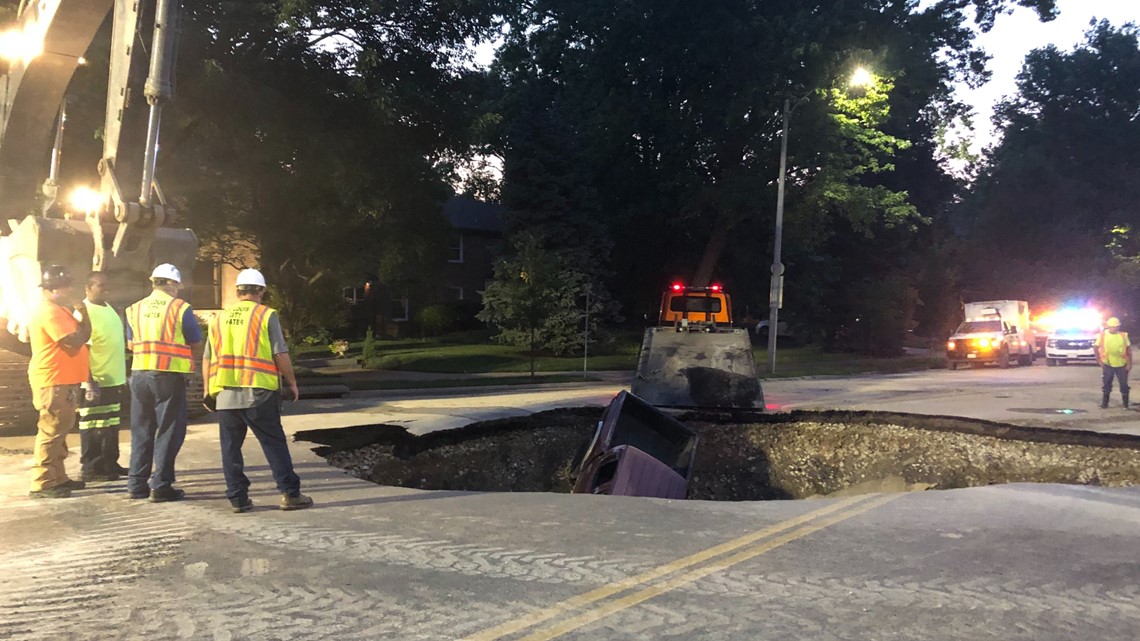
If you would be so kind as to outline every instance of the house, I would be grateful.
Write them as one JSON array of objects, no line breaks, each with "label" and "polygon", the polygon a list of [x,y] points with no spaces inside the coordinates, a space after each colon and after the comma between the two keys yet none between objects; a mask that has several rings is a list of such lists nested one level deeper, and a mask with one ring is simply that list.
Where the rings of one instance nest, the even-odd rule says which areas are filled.
[{"label": "house", "polygon": [[456,196],[446,202],[442,211],[453,227],[448,247],[447,264],[444,269],[442,298],[446,300],[464,300],[481,302],[481,293],[493,275],[494,248],[502,238],[505,227],[503,205],[481,202],[468,198]]},{"label": "house", "polygon": [[362,281],[355,286],[344,288],[345,298],[356,310],[371,318],[375,310],[376,325],[382,335],[399,336],[408,334],[410,322],[414,320],[418,311],[430,305],[441,303],[454,303],[461,316],[472,317],[482,307],[481,294],[493,275],[494,252],[503,235],[505,227],[504,216],[505,209],[502,205],[478,201],[467,197],[455,196],[444,203],[442,213],[450,224],[447,248],[436,284],[412,297],[407,290],[381,286],[374,279]]}]

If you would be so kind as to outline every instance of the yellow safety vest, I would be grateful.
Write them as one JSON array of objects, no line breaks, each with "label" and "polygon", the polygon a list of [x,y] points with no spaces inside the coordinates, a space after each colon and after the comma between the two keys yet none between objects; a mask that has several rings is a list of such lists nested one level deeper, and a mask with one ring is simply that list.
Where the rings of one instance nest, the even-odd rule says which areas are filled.
[{"label": "yellow safety vest", "polygon": [[1130,341],[1127,333],[1121,331],[1114,336],[1103,329],[1095,341],[1095,345],[1102,364],[1114,367],[1122,367],[1127,365],[1127,352],[1130,347]]},{"label": "yellow safety vest", "polygon": [[242,301],[225,310],[214,319],[209,334],[211,353],[207,363],[206,378],[209,382],[209,394],[216,395],[228,387],[238,387],[277,390],[280,386],[278,369],[275,363],[269,332],[269,322],[274,309],[251,301]]},{"label": "yellow safety vest", "polygon": [[191,349],[186,343],[183,333],[183,317],[189,303],[156,289],[152,294],[129,307],[125,314],[131,330],[131,338],[128,347],[133,353],[132,371],[160,371],[186,373],[194,371]]}]

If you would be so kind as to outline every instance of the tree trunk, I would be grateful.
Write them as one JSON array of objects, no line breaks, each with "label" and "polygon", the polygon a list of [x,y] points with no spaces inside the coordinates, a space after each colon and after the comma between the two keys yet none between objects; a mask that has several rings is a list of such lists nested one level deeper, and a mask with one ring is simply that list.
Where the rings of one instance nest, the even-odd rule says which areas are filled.
[{"label": "tree trunk", "polygon": [[707,287],[710,283],[716,266],[727,242],[729,227],[723,217],[718,217],[715,228],[707,243],[702,257],[691,283],[695,287]]}]

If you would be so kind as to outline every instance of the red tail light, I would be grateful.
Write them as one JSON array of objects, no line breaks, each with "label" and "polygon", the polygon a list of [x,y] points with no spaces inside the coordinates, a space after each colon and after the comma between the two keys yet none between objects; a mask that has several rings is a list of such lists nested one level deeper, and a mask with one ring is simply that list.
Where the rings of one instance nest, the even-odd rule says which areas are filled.
[{"label": "red tail light", "polygon": [[715,284],[710,287],[711,291],[716,292],[722,291],[721,290],[721,286],[717,284]]},{"label": "red tail light", "polygon": [[683,289],[683,285],[679,283],[673,283],[671,287],[673,291],[680,291]]}]

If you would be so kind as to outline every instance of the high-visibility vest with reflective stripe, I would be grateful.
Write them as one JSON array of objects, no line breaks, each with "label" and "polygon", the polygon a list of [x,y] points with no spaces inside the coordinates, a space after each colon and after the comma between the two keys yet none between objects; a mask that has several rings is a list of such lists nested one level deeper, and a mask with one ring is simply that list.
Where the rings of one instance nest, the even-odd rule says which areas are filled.
[{"label": "high-visibility vest with reflective stripe", "polygon": [[161,290],[154,290],[151,295],[130,306],[125,313],[131,332],[131,339],[128,345],[133,354],[132,371],[146,370],[185,373],[194,371],[191,349],[183,336],[183,318],[188,305],[184,300],[174,298]]},{"label": "high-visibility vest with reflective stripe", "polygon": [[242,301],[224,311],[215,318],[210,328],[210,341],[211,354],[207,364],[206,378],[209,382],[209,393],[214,396],[227,387],[238,387],[277,390],[280,386],[278,369],[275,362],[269,331],[269,320],[275,310],[251,301]]}]

